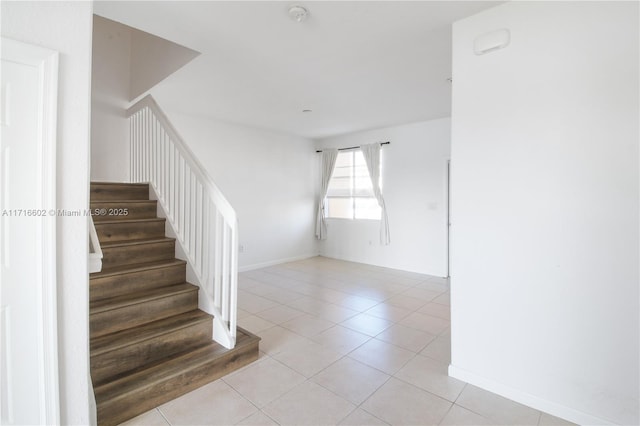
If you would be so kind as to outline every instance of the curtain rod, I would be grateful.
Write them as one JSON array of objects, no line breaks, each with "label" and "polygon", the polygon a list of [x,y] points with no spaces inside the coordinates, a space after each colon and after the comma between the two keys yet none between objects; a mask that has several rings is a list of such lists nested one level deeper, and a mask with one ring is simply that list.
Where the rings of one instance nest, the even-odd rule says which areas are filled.
[{"label": "curtain rod", "polygon": [[[361,147],[359,146],[352,146],[354,147],[339,148],[338,151],[357,149]],[[380,145],[386,145],[392,143],[389,141],[384,141],[386,142],[381,142]],[[316,150],[316,153],[318,153],[322,152],[322,150]]]}]

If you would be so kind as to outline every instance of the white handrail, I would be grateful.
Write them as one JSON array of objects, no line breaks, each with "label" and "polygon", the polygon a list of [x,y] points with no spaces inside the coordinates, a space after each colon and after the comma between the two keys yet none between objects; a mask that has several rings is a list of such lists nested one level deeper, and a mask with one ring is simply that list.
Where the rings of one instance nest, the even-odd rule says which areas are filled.
[{"label": "white handrail", "polygon": [[102,268],[102,263],[103,255],[100,244],[92,217],[89,214],[88,218],[89,234],[89,272],[92,273],[96,272],[100,272]]},{"label": "white handrail", "polygon": [[237,318],[238,225],[235,211],[203,167],[190,150],[150,94],[127,110],[130,129],[130,170],[132,182],[148,182],[153,188],[192,270],[205,298],[200,307],[214,316],[214,339],[227,348],[235,347]]}]

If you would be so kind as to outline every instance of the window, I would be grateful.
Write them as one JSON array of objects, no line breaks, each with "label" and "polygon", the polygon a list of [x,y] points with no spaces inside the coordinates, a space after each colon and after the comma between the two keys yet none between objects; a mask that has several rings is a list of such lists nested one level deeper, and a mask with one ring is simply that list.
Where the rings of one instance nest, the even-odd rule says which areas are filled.
[{"label": "window", "polygon": [[328,218],[356,219],[370,219],[379,220],[381,216],[381,210],[374,195],[368,170],[362,153],[359,149],[352,151],[346,151],[338,153],[333,174],[330,180],[325,205]]}]

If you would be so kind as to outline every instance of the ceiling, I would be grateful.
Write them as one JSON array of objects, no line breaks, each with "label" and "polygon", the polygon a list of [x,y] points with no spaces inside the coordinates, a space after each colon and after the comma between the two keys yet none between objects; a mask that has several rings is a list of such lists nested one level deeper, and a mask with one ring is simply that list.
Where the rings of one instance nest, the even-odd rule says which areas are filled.
[{"label": "ceiling", "polygon": [[[162,107],[169,111],[208,116],[224,121],[285,132],[315,139],[362,130],[450,116],[451,38],[451,23],[500,3],[477,1],[325,1],[292,3],[279,1],[197,1],[193,2],[143,1],[95,2],[94,10],[97,14],[170,40],[203,53],[152,91]],[[302,5],[310,12],[306,21],[298,23],[289,18],[287,11],[292,4]]]}]

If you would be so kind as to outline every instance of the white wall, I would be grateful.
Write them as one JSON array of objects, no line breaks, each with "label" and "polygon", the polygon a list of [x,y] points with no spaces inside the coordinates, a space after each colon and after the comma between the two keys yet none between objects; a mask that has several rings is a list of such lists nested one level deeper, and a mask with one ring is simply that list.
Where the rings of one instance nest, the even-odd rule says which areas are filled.
[{"label": "white wall", "polygon": [[[240,243],[244,249],[239,255],[239,266],[241,270],[317,255],[317,248],[314,238],[314,227],[315,156],[313,144],[310,140],[294,136],[220,122],[208,118],[191,116],[168,111],[167,115],[195,155],[200,161],[237,212],[239,221]],[[161,107],[171,104],[159,95],[158,100]]]},{"label": "white wall", "polygon": [[124,114],[129,104],[132,32],[129,27],[95,15],[94,20],[93,34],[91,118],[91,181],[129,182],[129,137],[128,122]]},{"label": "white wall", "polygon": [[[60,51],[59,68],[57,139],[57,208],[71,210],[88,208],[89,190],[89,145],[92,2],[1,2],[2,36]],[[88,247],[87,223],[85,217],[60,217],[57,223],[57,261],[59,356],[59,369],[61,409],[61,424],[95,424],[95,411],[89,374],[88,277],[87,259]]]},{"label": "white wall", "polygon": [[346,147],[391,140],[391,145],[382,146],[382,178],[383,194],[388,213],[391,238],[391,244],[387,246],[380,245],[379,230],[379,221],[332,219],[327,220],[328,238],[320,243],[320,251],[323,256],[440,276],[447,276],[447,188],[446,184],[447,166],[450,150],[450,120],[447,118],[355,133],[321,140],[317,144],[318,148],[329,147]]},{"label": "white wall", "polygon": [[[579,423],[601,423],[638,424],[639,331],[639,197],[638,2],[510,2],[453,24],[452,194],[452,376]],[[482,56],[473,55],[475,37],[504,27],[511,31],[511,43],[507,48]]]}]

